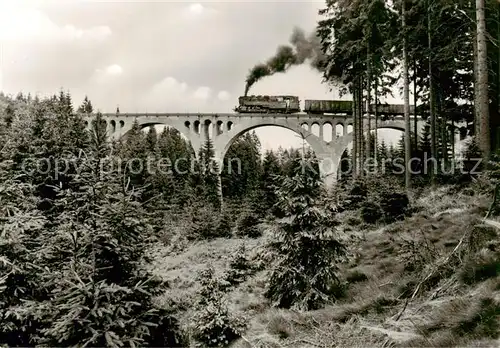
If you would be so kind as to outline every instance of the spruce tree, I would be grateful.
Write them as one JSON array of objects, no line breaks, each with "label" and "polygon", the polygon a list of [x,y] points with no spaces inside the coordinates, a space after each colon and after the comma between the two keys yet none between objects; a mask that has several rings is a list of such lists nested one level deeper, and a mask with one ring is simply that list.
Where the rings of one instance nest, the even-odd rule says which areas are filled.
[{"label": "spruce tree", "polygon": [[46,219],[37,208],[39,203],[34,185],[26,181],[22,173],[16,173],[13,162],[10,158],[13,152],[6,151],[5,144],[0,144],[0,287],[0,342],[9,346],[32,346],[41,324],[41,318],[31,304],[42,300],[49,295],[42,285],[41,272],[38,260],[44,252],[43,247]]},{"label": "spruce tree", "polygon": [[126,138],[117,149],[118,154],[121,160],[121,169],[127,174],[130,179],[132,187],[143,187],[147,178],[146,166],[148,153],[145,139],[146,137],[140,126],[135,119],[131,129],[127,134]]},{"label": "spruce tree", "polygon": [[281,175],[282,175],[280,162],[276,154],[272,151],[266,151],[263,162],[263,170],[261,178],[261,189],[264,206],[268,209],[273,208],[277,202],[276,190],[281,183],[279,181]]},{"label": "spruce tree", "polygon": [[150,152],[148,153],[153,153],[155,150],[158,139],[158,138],[155,126],[151,126],[150,125],[149,130],[145,139],[146,145],[146,151]]},{"label": "spruce tree", "polygon": [[337,263],[345,257],[346,251],[342,235],[335,228],[336,224],[329,212],[325,208],[322,199],[323,189],[315,171],[311,169],[315,167],[315,158],[308,158],[310,163],[295,165],[295,171],[292,177],[283,177],[283,183],[278,191],[279,203],[285,216],[277,225],[270,248],[276,254],[276,260],[268,280],[269,286],[265,294],[275,306],[287,308],[292,307],[305,310],[316,309],[333,300],[337,294],[332,289],[338,288],[340,281],[337,275]]},{"label": "spruce tree", "polygon": [[[175,322],[170,319],[167,312],[154,306],[151,298],[162,290],[161,282],[150,275],[144,268],[146,243],[152,229],[142,218],[143,211],[140,202],[140,188],[132,187],[126,173],[118,172],[106,138],[106,132],[99,115],[93,125],[90,149],[82,159],[82,170],[74,176],[73,182],[80,184],[58,192],[66,208],[50,236],[50,252],[45,260],[46,266],[42,276],[47,287],[51,288],[51,297],[39,307],[45,314],[45,325],[41,332],[40,344],[71,346],[147,346],[151,340],[158,340],[160,335],[175,339]],[[169,328],[162,327],[163,332],[156,331],[166,319],[174,325]]]},{"label": "spruce tree", "polygon": [[80,113],[90,114],[93,113],[93,107],[91,101],[87,98],[89,97],[85,96],[83,101],[81,105],[79,106],[77,111]]},{"label": "spruce tree", "polygon": [[200,172],[203,182],[203,190],[205,199],[214,207],[217,209],[221,209],[221,193],[219,168],[219,164],[215,160],[215,154],[212,140],[208,138],[204,145],[200,150],[199,156],[200,162]]}]

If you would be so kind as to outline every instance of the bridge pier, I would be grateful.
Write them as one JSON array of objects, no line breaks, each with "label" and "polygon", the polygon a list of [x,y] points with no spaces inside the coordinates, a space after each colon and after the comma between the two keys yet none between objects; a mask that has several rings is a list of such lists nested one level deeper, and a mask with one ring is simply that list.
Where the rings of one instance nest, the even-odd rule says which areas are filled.
[{"label": "bridge pier", "polygon": [[319,163],[318,164],[320,172],[320,176],[323,181],[325,188],[329,190],[333,188],[337,182],[340,174],[339,171],[340,166],[340,162],[343,151],[343,147],[339,147],[337,143],[337,147],[334,147],[331,152],[327,153],[322,153],[316,154]]}]

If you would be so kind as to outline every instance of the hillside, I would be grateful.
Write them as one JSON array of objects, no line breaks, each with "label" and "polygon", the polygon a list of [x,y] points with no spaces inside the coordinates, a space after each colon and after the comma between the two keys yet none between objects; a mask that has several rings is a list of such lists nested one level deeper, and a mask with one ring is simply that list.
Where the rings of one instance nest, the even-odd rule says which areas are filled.
[{"label": "hillside", "polygon": [[[319,310],[304,312],[273,308],[264,296],[267,271],[273,265],[263,262],[266,266],[249,277],[246,281],[227,290],[227,300],[231,313],[239,313],[248,320],[248,327],[242,337],[232,347],[303,347],[374,346],[498,346],[500,307],[500,253],[498,235],[500,224],[492,220],[483,221],[489,202],[489,197],[467,193],[456,193],[446,187],[422,196],[417,202],[414,215],[406,220],[383,226],[359,225],[352,227],[345,222],[339,227],[351,236],[350,261],[342,265],[341,273],[346,285],[344,296],[335,303]],[[188,326],[192,306],[200,285],[196,280],[200,270],[210,264],[221,278],[230,268],[229,264],[233,254],[244,244],[250,259],[262,261],[265,256],[264,247],[270,238],[269,225],[260,226],[265,233],[259,238],[220,239],[189,244],[182,250],[172,253],[173,247],[160,246],[155,252],[154,272],[169,282],[170,290],[157,301],[165,303],[173,301],[183,310],[183,325]],[[341,218],[352,224],[352,212],[348,212]]]}]

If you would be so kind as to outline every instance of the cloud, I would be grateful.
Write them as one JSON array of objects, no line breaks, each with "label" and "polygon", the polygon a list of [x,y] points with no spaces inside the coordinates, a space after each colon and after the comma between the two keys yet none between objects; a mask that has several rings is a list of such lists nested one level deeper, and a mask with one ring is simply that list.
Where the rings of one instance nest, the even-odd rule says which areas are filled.
[{"label": "cloud", "polygon": [[198,17],[204,15],[208,15],[215,14],[219,11],[217,11],[213,8],[207,6],[200,3],[194,3],[192,4],[191,4],[186,8],[188,15]]},{"label": "cloud", "polygon": [[122,74],[123,70],[121,66],[116,64],[115,64],[108,66],[105,70],[105,72],[109,75],[118,75]]},{"label": "cloud", "polygon": [[54,22],[43,12],[39,9],[22,2],[16,3],[9,3],[5,1],[0,4],[0,40],[5,42],[12,41],[18,43],[21,41],[54,42],[79,40],[100,41],[107,38],[112,34],[111,29],[107,26],[96,26],[88,28],[78,28],[72,25],[59,26]]},{"label": "cloud", "polygon": [[[226,112],[232,108],[232,101],[225,100],[221,101],[219,97],[221,93],[214,95],[212,88],[205,86],[192,86],[171,76],[168,76],[146,89],[139,98],[134,100],[138,110],[147,110],[150,112],[195,112],[207,113]],[[222,93],[224,97],[226,93]]]},{"label": "cloud", "polygon": [[189,7],[189,11],[192,13],[197,14],[201,14],[203,12],[204,8],[200,3],[194,3],[196,4],[191,4]]},{"label": "cloud", "polygon": [[224,90],[218,93],[217,98],[222,101],[226,101],[230,99],[230,93]]},{"label": "cloud", "polygon": [[210,98],[211,94],[211,89],[208,87],[203,86],[203,87],[196,88],[198,89],[194,92],[194,96],[196,99],[207,100]]},{"label": "cloud", "polygon": [[145,103],[152,105],[150,106],[163,105],[167,101],[184,101],[186,97],[186,92],[188,88],[187,84],[184,82],[178,82],[175,78],[171,77],[167,77],[155,84],[145,93]]},{"label": "cloud", "polygon": [[117,64],[113,64],[108,66],[103,69],[101,68],[95,69],[94,73],[91,77],[90,81],[98,84],[107,83],[113,81],[113,77],[120,76],[123,72],[123,70],[121,66]]},{"label": "cloud", "polygon": [[155,84],[145,91],[139,102],[142,108],[156,112],[163,112],[172,110],[174,112],[184,112],[193,106],[189,103],[190,97],[190,92],[187,83],[179,81],[175,77],[168,76]]}]

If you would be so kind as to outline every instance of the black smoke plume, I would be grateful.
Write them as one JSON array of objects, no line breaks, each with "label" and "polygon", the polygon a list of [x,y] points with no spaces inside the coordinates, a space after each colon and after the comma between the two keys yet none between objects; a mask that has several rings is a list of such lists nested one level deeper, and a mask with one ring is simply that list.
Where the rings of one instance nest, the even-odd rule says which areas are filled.
[{"label": "black smoke plume", "polygon": [[290,38],[290,45],[279,46],[275,55],[269,59],[266,63],[262,63],[258,64],[251,69],[246,79],[245,96],[247,95],[249,90],[253,84],[262,78],[280,72],[286,72],[291,66],[303,64],[308,58],[310,61],[310,65],[319,71],[322,71],[324,56],[321,48],[321,44],[320,40],[314,32],[307,37],[303,30],[299,28],[295,28]]}]

